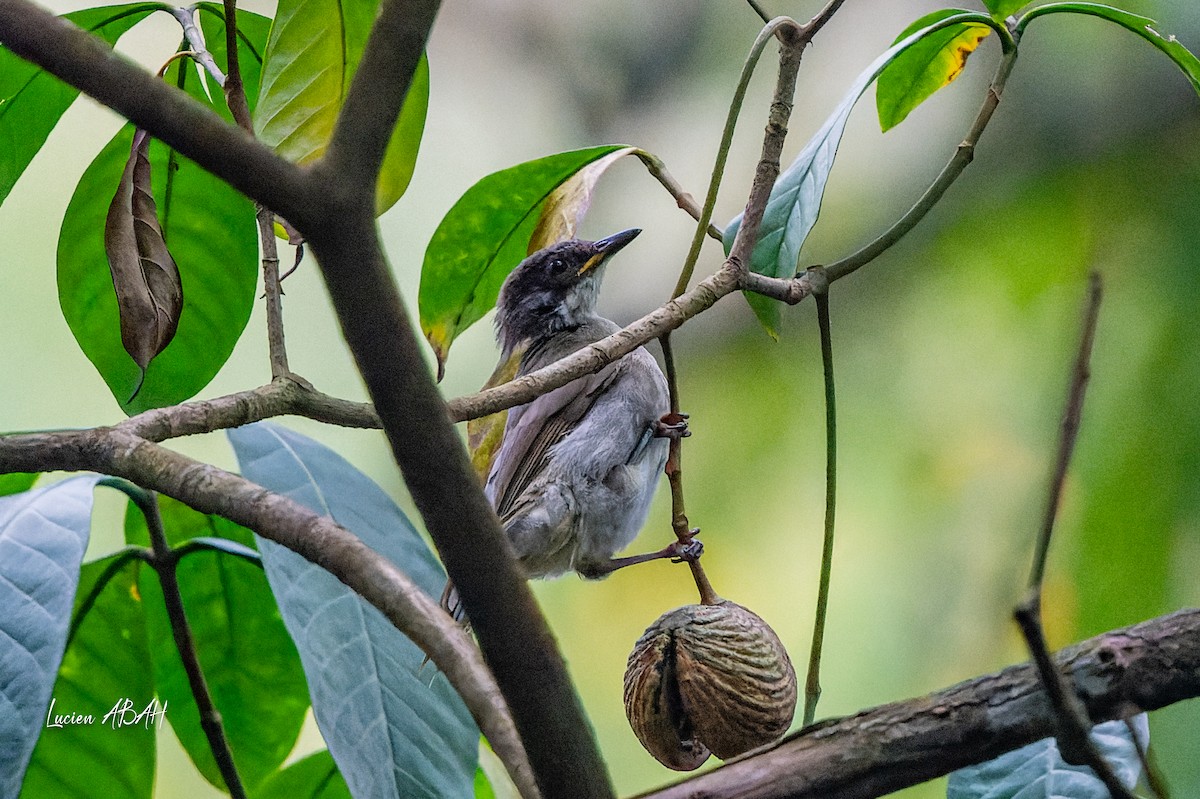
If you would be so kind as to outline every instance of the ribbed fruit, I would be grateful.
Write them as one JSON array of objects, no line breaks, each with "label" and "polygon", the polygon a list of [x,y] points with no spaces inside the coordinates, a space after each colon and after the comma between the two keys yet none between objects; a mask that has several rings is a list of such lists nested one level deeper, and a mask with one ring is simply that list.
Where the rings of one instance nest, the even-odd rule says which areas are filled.
[{"label": "ribbed fruit", "polygon": [[636,644],[627,664],[624,693],[627,717],[640,742],[661,763],[678,771],[698,768],[711,753],[724,760],[777,740],[791,724],[797,699],[796,678],[790,659],[775,633],[760,617],[740,605],[724,601],[713,605],[687,605],[664,614],[649,627]]}]

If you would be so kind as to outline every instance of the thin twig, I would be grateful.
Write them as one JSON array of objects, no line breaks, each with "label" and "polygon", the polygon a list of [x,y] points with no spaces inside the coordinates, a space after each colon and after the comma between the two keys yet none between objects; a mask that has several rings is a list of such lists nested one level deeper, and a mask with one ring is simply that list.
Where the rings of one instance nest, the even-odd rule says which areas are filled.
[{"label": "thin twig", "polygon": [[253,126],[240,68],[236,0],[223,0],[225,20],[225,35],[227,66],[228,74],[223,85],[227,106],[239,127],[253,135]]},{"label": "thin twig", "polygon": [[1048,651],[1040,619],[1040,592],[1036,591],[1014,611],[1014,616],[1024,637],[1055,715],[1057,744],[1061,755],[1066,762],[1089,766],[1109,791],[1112,799],[1136,799],[1117,777],[1108,762],[1099,754],[1088,733],[1092,725],[1085,706],[1078,696],[1069,689],[1063,676],[1057,669]]},{"label": "thin twig", "polygon": [[[789,18],[783,17],[768,21],[756,38],[744,62],[727,114],[703,207],[697,219],[698,223],[673,294],[673,298],[682,295],[687,289],[693,275],[705,234],[712,235],[709,230],[719,190],[737,122],[742,108],[749,83],[766,43],[771,40],[780,29],[786,26],[796,27],[797,23]],[[718,230],[717,239],[722,240],[722,236]]]},{"label": "thin twig", "polygon": [[1055,462],[1050,478],[1047,501],[1036,545],[1028,586],[1031,591],[1040,592],[1044,577],[1049,547],[1067,471],[1077,438],[1086,388],[1090,375],[1089,366],[1102,294],[1101,277],[1094,271],[1089,277],[1088,292],[1079,345],[1071,376],[1066,404],[1064,410]]},{"label": "thin twig", "polygon": [[[671,522],[673,531],[681,544],[689,544],[700,530],[691,528],[687,515],[683,489],[682,454],[682,436],[675,436],[670,439],[669,453],[665,470],[671,490],[672,505]],[[670,412],[673,419],[683,418],[681,412],[677,375],[669,333],[663,335],[659,340],[662,349],[670,399]],[[717,604],[722,600],[716,593],[699,559],[688,559],[688,564],[699,594],[701,603],[707,605]]]},{"label": "thin twig", "polygon": [[[261,203],[256,203],[256,218],[261,249],[269,358],[272,380],[290,376],[286,349],[282,310],[282,290],[280,284],[278,247],[274,231],[275,214]],[[238,126],[253,137],[254,130],[240,69],[236,0],[223,0],[228,75],[224,85],[226,103]]]},{"label": "thin twig", "polygon": [[761,18],[764,23],[770,23],[771,18],[756,0],[746,0],[751,9]]},{"label": "thin twig", "polygon": [[981,108],[966,135],[947,164],[910,210],[906,213],[881,235],[857,251],[827,265],[825,270],[831,282],[845,277],[873,260],[898,242],[922,220],[972,161],[978,140],[990,121],[1000,101],[1008,77],[1016,61],[1017,49],[1014,45],[1004,51]]},{"label": "thin twig", "polygon": [[208,50],[202,33],[195,23],[195,6],[191,6],[184,8],[172,8],[171,13],[182,27],[184,35],[189,45],[192,58],[204,68],[220,86],[225,84],[226,77],[221,71]]},{"label": "thin twig", "polygon": [[1062,756],[1068,763],[1083,764],[1091,767],[1115,799],[1134,799],[1095,747],[1089,736],[1091,721],[1081,700],[1067,685],[1061,673],[1055,668],[1047,647],[1041,621],[1041,594],[1050,543],[1068,467],[1077,440],[1086,388],[1090,376],[1089,363],[1094,341],[1102,290],[1099,274],[1094,272],[1090,276],[1083,325],[1064,410],[1055,462],[1051,475],[1046,508],[1036,545],[1027,598],[1016,609],[1014,614],[1042,680],[1057,720],[1057,741]]},{"label": "thin twig", "polygon": [[246,793],[237,770],[219,712],[216,708],[204,677],[194,639],[186,615],[175,569],[176,563],[166,537],[156,495],[129,484],[124,490],[144,516],[148,529],[153,557],[150,563],[157,575],[161,586],[174,641],[184,667],[190,689],[198,709],[200,723],[222,778],[233,799],[246,799]]},{"label": "thin twig", "polygon": [[827,284],[823,290],[815,293],[820,337],[825,392],[826,430],[826,496],[823,543],[819,583],[809,664],[806,682],[803,727],[812,724],[821,693],[820,668],[831,578],[835,525],[837,441],[836,424],[836,405],[831,331]]},{"label": "thin twig", "polygon": [[270,365],[272,380],[289,377],[291,373],[288,362],[282,312],[282,293],[277,242],[274,231],[274,213],[261,204],[256,204],[256,217],[262,255],[262,266]]},{"label": "thin twig", "polygon": [[[648,171],[668,192],[676,201],[678,207],[686,212],[694,219],[698,221],[702,219],[702,211],[693,198],[667,170],[664,163],[658,156],[636,147],[632,153],[641,161]],[[715,225],[706,222],[707,226],[707,235],[719,242],[722,241],[722,233]]]}]

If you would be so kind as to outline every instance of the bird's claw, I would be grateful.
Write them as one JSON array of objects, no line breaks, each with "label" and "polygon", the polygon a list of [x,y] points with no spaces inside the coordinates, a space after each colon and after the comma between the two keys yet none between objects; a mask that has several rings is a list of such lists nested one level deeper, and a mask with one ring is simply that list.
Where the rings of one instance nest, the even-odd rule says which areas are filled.
[{"label": "bird's claw", "polygon": [[699,528],[693,528],[689,533],[686,541],[681,540],[673,543],[670,547],[673,551],[672,563],[694,562],[698,561],[702,554],[704,549],[703,543],[695,537],[700,532]]},{"label": "bird's claw", "polygon": [[654,437],[680,439],[691,435],[688,425],[689,414],[679,413],[667,413],[654,423]]}]

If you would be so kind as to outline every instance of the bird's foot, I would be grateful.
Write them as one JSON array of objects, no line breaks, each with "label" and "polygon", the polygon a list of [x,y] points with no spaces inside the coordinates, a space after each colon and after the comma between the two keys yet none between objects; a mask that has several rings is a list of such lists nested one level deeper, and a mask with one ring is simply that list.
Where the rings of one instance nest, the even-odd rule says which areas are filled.
[{"label": "bird's foot", "polygon": [[699,527],[689,531],[686,541],[677,540],[660,550],[644,554],[612,559],[598,563],[578,564],[575,569],[586,579],[600,579],[624,567],[657,560],[670,559],[673,563],[694,562],[699,559],[703,551],[703,544],[693,537],[699,533]]},{"label": "bird's foot", "polygon": [[704,544],[695,537],[700,533],[700,528],[693,528],[687,534],[685,539],[680,539],[668,546],[665,550],[674,550],[675,554],[671,558],[673,563],[694,562],[698,561],[704,550]]},{"label": "bird's foot", "polygon": [[691,435],[688,425],[689,414],[679,413],[667,413],[654,423],[654,437],[680,439]]}]

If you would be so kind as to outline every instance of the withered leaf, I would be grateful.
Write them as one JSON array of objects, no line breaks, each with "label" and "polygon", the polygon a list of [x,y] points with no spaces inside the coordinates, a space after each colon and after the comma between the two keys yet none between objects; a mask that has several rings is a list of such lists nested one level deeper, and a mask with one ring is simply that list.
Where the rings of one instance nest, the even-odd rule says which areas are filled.
[{"label": "withered leaf", "polygon": [[[468,443],[473,467],[482,480],[486,481],[503,440],[507,420],[508,410],[467,421]],[[518,370],[527,345],[523,345],[516,348],[509,358],[500,362],[491,376],[482,388],[486,389],[506,383],[514,378]]]},{"label": "withered leaf", "polygon": [[183,302],[182,286],[178,269],[166,246],[151,187],[151,168],[148,156],[150,137],[144,130],[137,130],[134,136],[130,155],[106,218],[104,245],[117,298],[122,344],[141,371],[141,378],[130,400],[140,391],[148,365],[170,342],[175,335]]}]

